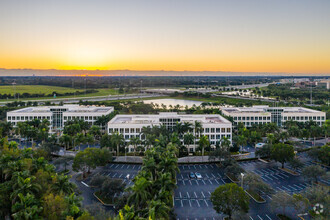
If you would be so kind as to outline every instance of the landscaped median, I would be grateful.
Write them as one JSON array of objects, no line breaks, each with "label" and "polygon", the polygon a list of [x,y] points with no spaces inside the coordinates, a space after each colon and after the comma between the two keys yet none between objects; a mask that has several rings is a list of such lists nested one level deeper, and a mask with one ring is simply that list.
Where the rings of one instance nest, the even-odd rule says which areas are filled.
[{"label": "landscaped median", "polygon": [[225,173],[225,176],[231,181],[235,183],[239,183],[239,182],[238,178],[235,178],[237,177],[230,173]]},{"label": "landscaped median", "polygon": [[300,174],[290,169],[286,168],[278,168],[281,170],[295,176],[299,176]]},{"label": "landscaped median", "polygon": [[266,200],[258,194],[250,190],[245,190],[246,194],[250,196],[255,202],[262,204],[262,203],[266,203]]},{"label": "landscaped median", "polygon": [[94,192],[93,194],[95,198],[105,206],[114,206],[114,201],[113,203],[114,198],[110,198],[112,199],[104,197],[103,197],[100,191],[96,191],[98,192]]}]

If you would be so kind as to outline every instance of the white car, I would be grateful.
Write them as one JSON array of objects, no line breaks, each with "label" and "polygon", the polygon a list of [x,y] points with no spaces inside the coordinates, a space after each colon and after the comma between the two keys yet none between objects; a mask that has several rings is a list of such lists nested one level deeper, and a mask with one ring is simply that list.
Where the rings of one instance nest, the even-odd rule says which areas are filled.
[{"label": "white car", "polygon": [[196,178],[198,179],[202,179],[202,175],[199,173],[195,173]]}]

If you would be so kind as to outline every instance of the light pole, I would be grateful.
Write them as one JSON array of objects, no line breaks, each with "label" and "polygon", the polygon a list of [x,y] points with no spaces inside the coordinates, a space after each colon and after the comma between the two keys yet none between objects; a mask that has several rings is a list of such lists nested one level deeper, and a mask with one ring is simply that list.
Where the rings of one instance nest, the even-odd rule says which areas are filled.
[{"label": "light pole", "polygon": [[242,189],[243,187],[243,179],[245,174],[243,173],[241,173],[242,178],[241,185]]}]

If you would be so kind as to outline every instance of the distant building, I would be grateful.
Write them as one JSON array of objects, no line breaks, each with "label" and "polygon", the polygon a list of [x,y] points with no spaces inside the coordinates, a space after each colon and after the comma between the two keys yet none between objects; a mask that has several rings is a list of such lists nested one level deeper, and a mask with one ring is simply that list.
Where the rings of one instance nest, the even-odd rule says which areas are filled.
[{"label": "distant building", "polygon": [[[219,115],[215,114],[181,114],[169,112],[164,112],[157,114],[149,114],[127,115],[116,115],[108,124],[108,132],[110,135],[114,133],[118,132],[124,136],[126,142],[129,142],[130,138],[134,137],[138,137],[142,140],[145,140],[145,136],[141,133],[143,127],[165,125],[167,129],[172,130],[175,126],[177,122],[187,122],[191,123],[193,128],[195,121],[201,122],[202,126],[202,134],[208,136],[211,146],[215,146],[216,142],[221,140],[223,137],[227,137],[231,142],[232,138],[232,123],[226,119]],[[193,146],[189,146],[189,152],[194,152],[196,146],[191,145]],[[134,148],[130,145],[130,151]],[[194,129],[191,133],[195,134]]]},{"label": "distant building", "polygon": [[227,107],[221,108],[222,112],[224,115],[232,117],[234,122],[234,127],[241,121],[246,127],[250,127],[256,124],[276,123],[278,126],[282,126],[286,121],[291,121],[306,122],[311,120],[316,122],[320,126],[325,122],[326,118],[326,113],[319,111],[302,107],[271,107],[264,105],[259,105],[251,107]]},{"label": "distant building", "polygon": [[36,119],[42,120],[47,119],[50,123],[50,132],[55,132],[64,128],[64,122],[76,119],[81,119],[87,122],[91,125],[95,124],[94,123],[100,116],[107,115],[114,111],[113,107],[84,106],[74,105],[64,105],[62,106],[49,106],[29,107],[8,112],[7,113],[7,121],[12,123],[16,127],[18,122],[28,121]]},{"label": "distant building", "polygon": [[330,88],[330,80],[323,80],[318,82],[317,83],[317,87],[325,88],[329,90]]}]

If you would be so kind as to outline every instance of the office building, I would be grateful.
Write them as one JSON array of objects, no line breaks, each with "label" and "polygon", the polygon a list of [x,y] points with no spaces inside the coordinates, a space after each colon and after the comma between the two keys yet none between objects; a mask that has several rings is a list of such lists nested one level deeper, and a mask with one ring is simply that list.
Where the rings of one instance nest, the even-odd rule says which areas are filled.
[{"label": "office building", "polygon": [[241,121],[246,127],[250,127],[256,124],[264,124],[273,122],[280,126],[284,125],[285,121],[291,121],[289,120],[301,122],[314,121],[321,126],[325,122],[326,118],[326,113],[324,112],[302,107],[272,107],[260,105],[258,106],[246,107],[227,107],[221,108],[222,112],[224,115],[232,117],[234,122],[234,127]]},{"label": "office building", "polygon": [[[150,127],[155,126],[165,125],[167,129],[171,130],[175,127],[177,122],[182,122],[180,123],[189,122],[194,128],[195,121],[199,121],[202,126],[202,134],[208,136],[211,146],[215,146],[216,142],[221,140],[221,138],[226,137],[231,141],[232,139],[232,123],[226,119],[219,115],[213,114],[181,114],[170,112],[165,112],[157,114],[150,114],[128,115],[116,115],[108,124],[108,133],[110,134],[118,132],[124,136],[126,142],[129,142],[130,138],[134,137],[138,137],[142,140],[146,139],[142,132],[142,128],[150,126]],[[196,146],[191,145],[193,146],[189,146],[189,152],[194,152]],[[192,130],[191,133],[195,134],[195,130]],[[130,146],[130,151],[132,151],[132,146]]]}]

